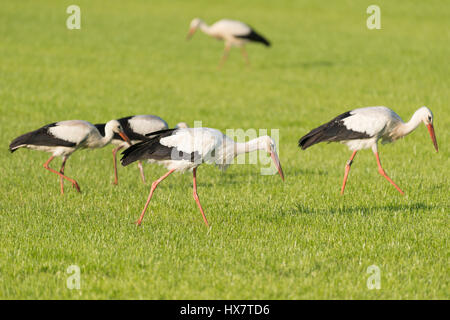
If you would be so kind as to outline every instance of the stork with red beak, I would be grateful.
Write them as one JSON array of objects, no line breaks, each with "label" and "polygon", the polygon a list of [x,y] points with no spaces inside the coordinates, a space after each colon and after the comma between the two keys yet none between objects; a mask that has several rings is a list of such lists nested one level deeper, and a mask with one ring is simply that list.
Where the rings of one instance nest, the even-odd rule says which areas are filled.
[{"label": "stork with red beak", "polygon": [[416,129],[420,123],[424,123],[427,127],[436,152],[438,152],[438,145],[436,139],[433,123],[433,115],[430,109],[424,106],[417,110],[409,121],[405,123],[394,111],[386,107],[381,106],[379,107],[370,107],[355,109],[342,114],[328,122],[312,130],[299,140],[299,145],[302,149],[306,149],[311,146],[320,142],[338,142],[346,144],[353,152],[346,166],[341,192],[343,195],[350,168],[357,151],[362,149],[371,148],[376,158],[378,167],[378,172],[384,177],[402,194],[405,194],[390,177],[385,172],[381,165],[378,150],[378,139],[384,144],[389,143],[404,137]]},{"label": "stork with red beak", "polygon": [[247,153],[258,150],[263,150],[270,154],[280,176],[284,181],[284,176],[280,162],[277,154],[274,140],[268,136],[262,136],[245,143],[238,143],[228,137],[218,130],[209,128],[182,128],[178,129],[170,129],[152,133],[149,140],[133,145],[124,151],[121,161],[122,165],[126,166],[136,161],[143,160],[147,160],[161,164],[167,168],[168,172],[158,179],[153,182],[146,203],[139,219],[136,223],[140,226],[153,194],[159,183],[169,176],[172,172],[179,171],[193,170],[193,196],[197,204],[206,225],[209,226],[207,219],[198,197],[196,176],[197,168],[203,163],[214,164],[220,168],[224,169],[231,164],[237,155]]},{"label": "stork with red beak", "polygon": [[[38,129],[24,134],[13,140],[8,149],[13,152],[20,148],[26,148],[34,150],[45,151],[53,154],[44,164],[44,168],[56,174],[60,177],[60,182],[61,194],[64,194],[64,179],[69,181],[76,190],[80,193],[80,188],[78,184],[75,180],[64,175],[65,164],[69,156],[77,150],[87,148],[91,149],[103,147],[110,143],[116,132],[126,143],[131,143],[120,124],[117,120],[112,120],[106,123],[103,136],[94,125],[86,121],[80,120],[69,120],[49,124]],[[63,157],[61,168],[59,172],[49,167],[50,162],[57,156]]]},{"label": "stork with red beak", "polygon": [[[168,129],[168,123],[159,117],[154,115],[134,115],[117,119],[127,137],[131,140],[131,144],[134,144],[146,140],[145,135],[155,131],[159,131],[164,129]],[[113,157],[114,179],[113,184],[118,185],[118,179],[116,155],[118,151],[129,146],[129,141],[124,141],[119,134],[115,133],[110,143],[117,147],[112,150]],[[145,183],[145,177],[142,164],[139,160],[138,167],[140,171],[142,182]],[[105,124],[95,124],[96,127],[102,135],[105,135]],[[187,123],[181,122],[176,125],[176,128],[188,127]]]},{"label": "stork with red beak", "polygon": [[219,40],[223,40],[225,45],[224,53],[219,65],[220,68],[228,57],[231,47],[237,47],[241,48],[241,52],[247,64],[249,64],[248,54],[245,49],[245,45],[250,42],[263,44],[267,47],[270,47],[270,42],[264,37],[258,33],[252,28],[243,22],[235,20],[225,19],[220,20],[209,26],[201,19],[196,18],[191,21],[188,35],[186,39],[190,39],[196,31],[198,29],[210,36]]}]

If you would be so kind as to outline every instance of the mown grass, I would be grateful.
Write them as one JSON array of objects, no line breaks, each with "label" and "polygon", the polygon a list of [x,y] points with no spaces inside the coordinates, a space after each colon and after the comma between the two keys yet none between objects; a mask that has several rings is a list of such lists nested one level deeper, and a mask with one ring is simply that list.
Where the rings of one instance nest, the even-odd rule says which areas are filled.
[{"label": "mown grass", "polygon": [[[369,31],[366,27],[368,1],[313,2],[309,1],[126,1],[76,1],[82,11],[82,30],[69,32],[65,26],[67,1],[28,1],[2,3],[0,13],[0,137],[4,147],[0,148],[0,298],[39,299],[175,299],[299,299],[308,298],[411,299],[448,299],[449,143],[449,5],[444,1],[378,1],[382,14],[382,30]],[[22,150],[10,155],[6,147],[18,135],[57,120],[84,119],[95,123],[134,114],[158,114],[171,124],[201,120],[204,126],[219,128],[264,128],[280,130],[280,157],[287,180],[284,184],[278,176],[262,176],[258,165],[235,165],[224,173],[206,165],[198,168],[199,193],[212,227],[206,229],[191,194],[191,174],[171,176],[159,186],[142,227],[134,226],[150,186],[140,183],[136,166],[120,168],[120,186],[112,186],[111,146],[101,150],[76,152],[68,161],[66,174],[77,179],[83,191],[79,195],[66,183],[66,196],[60,196],[57,177],[42,168],[48,154]],[[436,155],[424,126],[400,142],[379,148],[386,172],[407,192],[403,197],[377,173],[375,159],[369,150],[356,155],[345,196],[338,195],[345,164],[351,153],[341,144],[320,145],[300,152],[296,140],[310,129],[353,107],[386,104],[407,120],[418,107],[426,105],[433,110],[440,152]],[[225,16],[246,21],[271,40],[274,47],[248,46],[252,67],[246,69],[238,50],[233,51],[224,69],[216,70],[224,45],[199,33],[189,43],[184,40],[190,20],[198,15],[210,23]],[[67,267],[74,264],[81,267],[81,291],[66,289]],[[381,290],[368,290],[366,269],[373,264],[381,269]],[[166,172],[162,167],[146,165],[147,179],[152,180]]]}]

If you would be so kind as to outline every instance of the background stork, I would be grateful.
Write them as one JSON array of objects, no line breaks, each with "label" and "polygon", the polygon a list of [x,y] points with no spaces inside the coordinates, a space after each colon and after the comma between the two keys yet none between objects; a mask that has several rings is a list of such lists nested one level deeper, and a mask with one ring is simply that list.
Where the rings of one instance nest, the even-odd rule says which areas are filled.
[{"label": "background stork", "polygon": [[262,150],[266,151],[270,154],[277,169],[282,179],[284,180],[282,168],[276,150],[275,143],[272,138],[268,136],[264,136],[257,138],[245,143],[237,143],[222,133],[218,130],[209,128],[189,128],[185,129],[171,129],[153,133],[153,137],[147,141],[136,144],[130,147],[123,152],[121,163],[125,166],[135,161],[147,159],[152,162],[156,162],[165,166],[169,171],[161,177],[152,183],[148,198],[137,224],[140,225],[144,216],[151,199],[154,191],[159,183],[175,171],[180,171],[193,170],[193,196],[203,217],[204,222],[208,227],[208,222],[203,209],[200,203],[197,191],[196,175],[197,167],[203,163],[216,164],[219,168],[224,169],[231,164],[237,155],[258,150]]},{"label": "background stork", "polygon": [[404,123],[400,117],[392,110],[386,107],[381,106],[379,107],[369,107],[356,109],[347,112],[338,116],[329,122],[322,125],[314,129],[304,136],[299,141],[299,145],[303,150],[319,142],[338,142],[345,143],[353,152],[346,166],[341,192],[343,195],[350,168],[357,151],[367,148],[371,148],[376,157],[379,173],[383,176],[402,194],[404,193],[385,172],[381,165],[377,143],[380,138],[383,144],[392,142],[405,136],[417,128],[419,124],[423,122],[427,127],[437,153],[438,147],[433,125],[433,113],[425,106],[418,109],[413,115],[409,122]]},{"label": "background stork", "polygon": [[[52,155],[44,164],[44,168],[60,176],[60,181],[61,193],[64,194],[64,183],[63,179],[69,180],[79,193],[81,189],[75,180],[64,175],[65,164],[69,156],[78,149],[89,148],[100,148],[110,143],[115,133],[119,134],[125,141],[130,141],[117,120],[112,120],[106,123],[104,129],[105,135],[101,135],[97,128],[92,124],[86,121],[78,120],[69,120],[49,124],[34,131],[29,132],[18,137],[11,142],[9,149],[12,152],[23,147],[35,150],[50,152]],[[59,172],[49,167],[50,162],[57,156],[63,157],[61,168]]]},{"label": "background stork", "polygon": [[[169,128],[166,121],[159,117],[154,115],[136,115],[134,116],[130,116],[117,119],[124,131],[124,132],[131,142],[124,141],[118,133],[114,134],[111,143],[116,146],[112,151],[113,156],[114,178],[113,184],[118,185],[118,178],[116,154],[119,150],[129,147],[129,145],[137,143],[147,139],[145,135],[149,133]],[[145,177],[141,160],[137,163],[142,181],[145,183]],[[95,124],[96,127],[103,136],[105,135],[105,124]],[[187,127],[187,123],[181,122],[175,127]]]},{"label": "background stork", "polygon": [[209,27],[204,21],[198,18],[196,18],[191,21],[187,39],[191,38],[197,29],[199,29],[203,32],[212,37],[224,41],[225,45],[224,53],[219,65],[222,66],[229,54],[229,52],[232,46],[239,47],[241,48],[241,52],[247,64],[249,64],[248,55],[245,49],[245,45],[249,42],[256,42],[261,43],[268,47],[271,45],[269,41],[246,24],[242,22],[234,20],[224,19],[218,21]]}]

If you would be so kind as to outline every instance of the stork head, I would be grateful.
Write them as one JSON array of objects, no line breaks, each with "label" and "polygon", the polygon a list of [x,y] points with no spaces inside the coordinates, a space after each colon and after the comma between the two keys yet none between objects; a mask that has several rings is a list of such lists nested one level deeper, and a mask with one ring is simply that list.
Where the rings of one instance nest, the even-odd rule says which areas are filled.
[{"label": "stork head", "polygon": [[200,26],[203,22],[200,18],[195,18],[191,21],[189,31],[187,36],[187,40],[188,40],[192,37],[195,32]]},{"label": "stork head", "polygon": [[263,136],[259,138],[259,143],[261,143],[258,148],[267,151],[270,155],[276,168],[277,168],[279,174],[283,181],[284,181],[284,176],[280,161],[278,155],[276,151],[276,145],[274,140],[269,136]]},{"label": "stork head", "polygon": [[421,120],[426,126],[428,130],[434,146],[437,152],[438,152],[438,145],[436,139],[433,123],[433,114],[430,109],[425,106],[423,106],[417,111],[419,114]]},{"label": "stork head", "polygon": [[107,122],[105,126],[105,133],[110,132],[119,134],[122,139],[127,142],[131,145],[131,142],[127,135],[125,134],[123,129],[118,120],[112,120],[108,122]]},{"label": "stork head", "polygon": [[189,128],[188,124],[185,122],[180,122],[174,127],[178,129],[179,128]]}]

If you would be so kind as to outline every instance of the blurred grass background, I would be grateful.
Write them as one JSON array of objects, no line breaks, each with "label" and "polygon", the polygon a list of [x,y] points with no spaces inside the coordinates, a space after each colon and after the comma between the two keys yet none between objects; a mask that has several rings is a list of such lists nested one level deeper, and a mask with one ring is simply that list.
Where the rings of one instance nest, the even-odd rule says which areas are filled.
[{"label": "blurred grass background", "polygon": [[[380,1],[382,30],[368,30],[366,25],[368,1],[169,1],[76,1],[81,9],[81,30],[66,29],[66,9],[73,1],[25,1],[2,1],[0,13],[0,135],[3,145],[0,149],[0,298],[82,299],[101,298],[189,299],[410,298],[448,298],[449,154],[448,150],[449,106],[450,7],[447,1]],[[83,194],[78,194],[66,183],[67,194],[61,198],[57,178],[42,168],[49,154],[21,150],[11,156],[6,148],[11,140],[21,134],[57,120],[82,119],[95,123],[135,114],[157,114],[172,124],[201,120],[203,125],[224,130],[228,128],[280,129],[280,157],[287,180],[284,184],[277,176],[260,176],[258,165],[232,166],[225,174],[208,165],[198,169],[199,194],[212,227],[208,232],[191,196],[191,174],[173,176],[159,186],[141,229],[132,225],[142,209],[150,184],[141,185],[136,167],[119,168],[120,186],[112,186],[111,148],[76,153],[69,159],[65,173],[79,181]],[[372,151],[360,152],[354,162],[344,198],[339,195],[344,166],[351,152],[339,144],[319,145],[302,152],[297,147],[297,139],[314,127],[351,108],[383,104],[395,110],[405,121],[423,104],[433,110],[440,152],[436,155],[424,125],[396,144],[379,147],[385,171],[407,192],[404,198],[378,174]],[[198,32],[189,43],[185,40],[190,20],[201,16],[208,24],[222,18],[239,19],[249,24],[274,43],[270,50],[256,44],[247,47],[252,67],[246,68],[238,49],[233,50],[223,70],[216,70],[224,45]],[[81,266],[81,291],[66,289],[67,267],[73,264]],[[367,290],[367,266],[375,264],[381,268],[381,290]],[[162,167],[146,165],[147,180],[153,180],[166,172]]]}]

